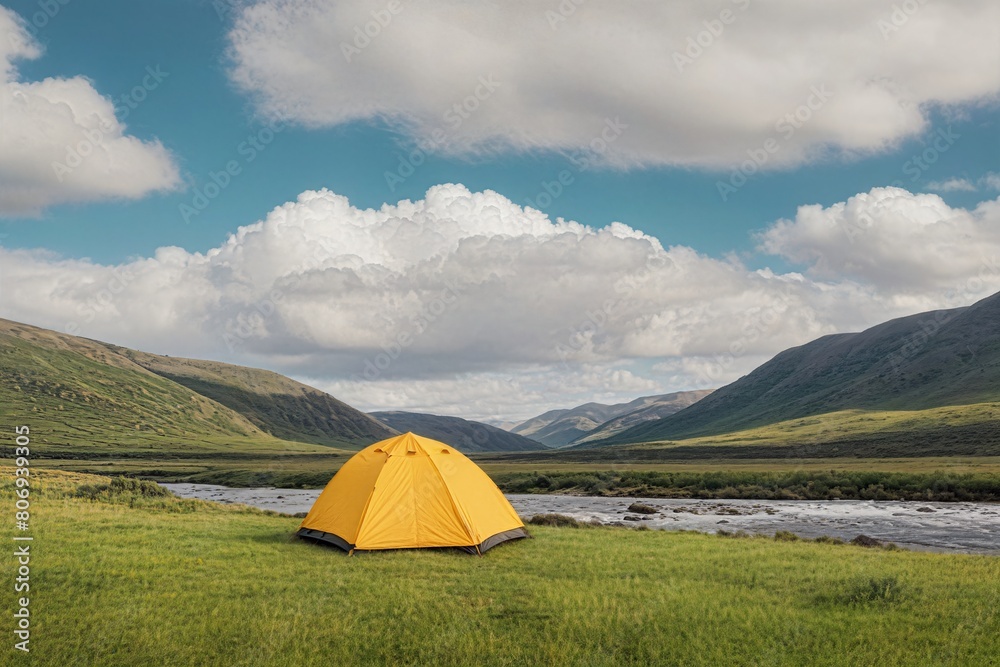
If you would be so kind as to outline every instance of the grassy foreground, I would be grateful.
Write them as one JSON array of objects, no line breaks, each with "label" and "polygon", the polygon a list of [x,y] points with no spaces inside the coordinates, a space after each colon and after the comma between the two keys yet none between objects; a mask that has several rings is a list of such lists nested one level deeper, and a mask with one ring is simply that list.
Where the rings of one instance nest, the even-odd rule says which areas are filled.
[{"label": "grassy foreground", "polygon": [[[534,538],[500,546],[481,558],[450,551],[401,551],[346,555],[291,538],[298,520],[264,512],[167,497],[100,491],[103,478],[46,471],[33,478],[32,665],[408,665],[989,665],[1000,655],[1000,558],[929,554],[763,539],[730,540],[707,535],[604,528],[531,528]],[[13,503],[9,469],[3,474],[0,502]],[[12,577],[11,558],[3,558],[3,577]],[[5,585],[5,607],[12,607],[10,587]]]}]

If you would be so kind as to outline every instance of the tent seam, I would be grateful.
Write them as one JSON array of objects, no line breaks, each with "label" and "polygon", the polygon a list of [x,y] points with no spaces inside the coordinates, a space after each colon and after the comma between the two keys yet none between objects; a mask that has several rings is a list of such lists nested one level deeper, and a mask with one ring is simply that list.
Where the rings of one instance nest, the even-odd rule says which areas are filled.
[{"label": "tent seam", "polygon": [[466,520],[464,512],[460,510],[459,505],[453,494],[447,482],[430,453],[426,452],[434,470],[441,482],[456,514],[465,529],[469,539],[473,541],[473,545],[478,544],[474,541],[477,539]]},{"label": "tent seam", "polygon": [[357,546],[357,541],[360,536],[360,532],[369,509],[372,498],[378,487],[378,482],[391,455],[386,452],[386,458],[376,477],[372,486],[372,490],[369,494],[364,507],[358,520],[353,542],[349,543],[353,546]]}]

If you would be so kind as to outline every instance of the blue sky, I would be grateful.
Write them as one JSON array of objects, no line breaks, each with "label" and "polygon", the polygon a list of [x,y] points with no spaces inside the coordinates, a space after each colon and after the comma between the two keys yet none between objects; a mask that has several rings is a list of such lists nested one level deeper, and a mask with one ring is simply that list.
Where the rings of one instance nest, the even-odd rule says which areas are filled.
[{"label": "blue sky", "polygon": [[[527,8],[474,2],[458,13],[450,0],[414,0],[389,17],[385,2],[332,3],[321,0],[44,2],[4,0],[9,62],[1,99],[12,110],[0,127],[0,223],[0,315],[169,354],[209,357],[273,368],[314,383],[363,408],[430,410],[493,419],[524,417],[543,408],[725,383],[789,345],[928,308],[964,305],[1000,287],[1000,271],[989,268],[1000,242],[998,97],[1000,62],[993,4],[970,0],[967,7],[925,6],[909,17],[867,2],[807,10],[784,0],[755,4],[732,0],[689,5],[596,2],[555,22],[558,1]],[[386,177],[441,124],[441,111],[494,75],[498,85],[406,178],[390,187]],[[468,293],[374,379],[357,376],[452,285]],[[115,127],[116,139],[99,146],[107,153],[55,183],[50,166],[95,118]],[[779,128],[782,114],[796,109],[809,115],[771,158],[724,200],[718,187]],[[628,128],[581,171],[579,158],[611,118]],[[371,42],[345,61],[343,47],[378,14],[387,17]],[[696,38],[707,44],[683,70],[674,64]],[[737,13],[715,37],[703,32],[722,10]],[[829,85],[833,96],[810,111],[801,105]],[[236,229],[264,220],[262,226],[223,246]],[[318,246],[327,253],[303,270],[303,257]],[[324,188],[349,199],[352,209],[330,195],[299,194]],[[591,231],[555,223],[557,218],[580,222]],[[40,105],[18,117],[19,101]],[[107,289],[125,272],[124,290]],[[615,313],[599,315],[610,297]],[[520,207],[540,208],[548,221]]]}]

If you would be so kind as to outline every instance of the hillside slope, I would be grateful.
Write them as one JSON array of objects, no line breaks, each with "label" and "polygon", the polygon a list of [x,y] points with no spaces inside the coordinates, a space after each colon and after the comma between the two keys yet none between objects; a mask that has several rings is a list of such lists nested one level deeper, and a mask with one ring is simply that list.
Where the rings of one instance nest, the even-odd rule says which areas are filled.
[{"label": "hillside slope", "polygon": [[637,442],[713,435],[841,410],[917,410],[942,406],[981,403],[1000,400],[1000,293],[963,308],[928,312],[892,320],[859,333],[831,335],[781,353],[746,376],[672,416],[633,427],[601,442]]},{"label": "hillside slope", "polygon": [[199,393],[237,412],[263,431],[279,438],[325,445],[364,446],[396,434],[393,430],[375,419],[321,391],[271,371],[209,361],[160,356],[108,345],[110,349],[150,371]]},{"label": "hillside slope", "polygon": [[[328,445],[360,446],[393,431],[360,412],[310,388],[268,372],[220,364],[214,376],[204,371],[202,388],[209,394],[221,394],[209,386],[214,378],[219,385],[229,372],[234,378],[245,373],[247,396],[266,397],[269,390],[272,403],[257,414],[236,400],[217,401],[182,382],[175,381],[164,371],[184,364],[214,366],[209,362],[192,362],[151,355],[95,341],[0,319],[0,419],[8,423],[15,421],[28,425],[47,455],[107,454],[128,451],[134,454],[166,452],[177,454],[225,450],[234,452],[263,447],[271,451],[311,451],[311,445],[294,445],[287,440]],[[334,416],[347,426],[336,432],[328,427],[325,431],[307,422],[295,423],[295,412],[283,419],[271,411],[304,406],[316,416],[327,410],[337,410]],[[296,385],[301,388],[286,401],[285,393]],[[186,375],[181,371],[174,371],[174,378]]]},{"label": "hillside slope", "polygon": [[540,450],[546,448],[541,444],[528,438],[482,423],[448,416],[398,411],[370,413],[383,423],[400,432],[411,431],[452,445],[464,453],[479,452],[507,452]]}]

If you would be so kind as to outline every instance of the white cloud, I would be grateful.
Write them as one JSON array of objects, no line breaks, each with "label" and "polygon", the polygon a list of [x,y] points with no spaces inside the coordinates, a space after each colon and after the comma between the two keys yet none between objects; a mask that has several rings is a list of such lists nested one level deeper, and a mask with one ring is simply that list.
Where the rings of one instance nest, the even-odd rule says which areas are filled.
[{"label": "white cloud", "polygon": [[[54,204],[119,198],[134,199],[155,191],[173,188],[179,183],[178,169],[168,151],[157,141],[142,141],[125,133],[125,125],[117,119],[112,101],[100,94],[86,77],[50,78],[33,82],[21,81],[14,63],[20,59],[33,59],[41,56],[41,49],[28,33],[22,19],[9,9],[0,6],[0,216],[31,216]],[[145,71],[143,85],[159,85]]]},{"label": "white cloud", "polygon": [[[0,249],[0,316],[157,352],[220,359],[263,366],[308,379],[363,407],[406,408],[482,417],[540,411],[583,397],[621,400],[638,395],[725,384],[781,349],[836,331],[855,330],[898,316],[935,308],[962,305],[1000,289],[1000,267],[984,273],[979,263],[1000,250],[1000,199],[970,210],[948,207],[939,197],[886,187],[829,207],[804,206],[793,219],[776,222],[760,239],[766,250],[807,266],[802,274],[752,270],[736,260],[710,258],[684,246],[662,247],[657,240],[618,222],[597,230],[520,207],[493,191],[474,193],[459,184],[432,187],[424,198],[361,211],[332,191],[307,191],[203,255],[172,246],[118,267],[60,258],[44,252]],[[848,235],[860,224],[860,237]]]},{"label": "white cloud", "polygon": [[968,178],[961,178],[955,177],[947,179],[943,181],[935,181],[927,184],[928,190],[934,190],[942,192],[950,192],[963,191],[967,192],[984,191],[1000,191],[1000,173],[992,172],[988,172],[973,181]]},{"label": "white cloud", "polygon": [[904,190],[889,187],[877,188],[826,208],[817,205],[800,207],[794,220],[780,220],[760,237],[762,250],[809,266],[808,275],[821,280],[852,280],[901,295],[918,295],[937,290],[961,292],[968,281],[981,275],[987,286],[1000,287],[1000,200],[983,202],[973,210],[949,207],[939,196],[931,194],[912,194]]},{"label": "white cloud", "polygon": [[627,402],[638,396],[665,392],[663,382],[640,376],[618,364],[576,366],[572,370],[534,367],[518,369],[518,373],[478,372],[438,378],[390,379],[374,382],[351,380],[329,380],[304,376],[301,380],[339,397],[346,397],[350,404],[366,411],[393,409],[449,415],[484,421],[488,423],[527,419],[539,413],[538,405],[550,405],[554,400],[564,407],[594,401],[609,403]]},{"label": "white cloud", "polygon": [[927,184],[927,189],[944,192],[953,192],[960,191],[973,192],[977,189],[975,184],[965,178],[951,178],[943,181],[935,181]]},{"label": "white cloud", "polygon": [[980,178],[979,182],[981,187],[988,190],[1000,191],[1000,173],[990,172]]},{"label": "white cloud", "polygon": [[[821,5],[785,0],[758,3],[747,0],[677,3],[601,0],[578,2],[466,2],[462,0],[406,0],[391,14],[385,0],[367,0],[349,3],[317,0],[262,0],[241,10],[230,33],[233,80],[268,115],[294,119],[311,128],[357,121],[382,121],[440,151],[458,154],[500,150],[587,151],[610,118],[629,125],[607,148],[603,159],[618,166],[667,164],[718,167],[736,164],[771,136],[779,145],[768,166],[793,165],[829,152],[851,155],[880,151],[924,130],[931,110],[969,103],[995,102],[1000,88],[999,4],[986,0],[918,4],[916,12],[904,13],[895,5],[857,0]],[[829,92],[829,100],[811,99],[815,109],[801,109],[817,88]],[[778,122],[799,110],[806,123]],[[472,112],[451,110],[467,98]],[[677,65],[689,48],[692,62]],[[482,87],[485,78],[499,85]]]}]

